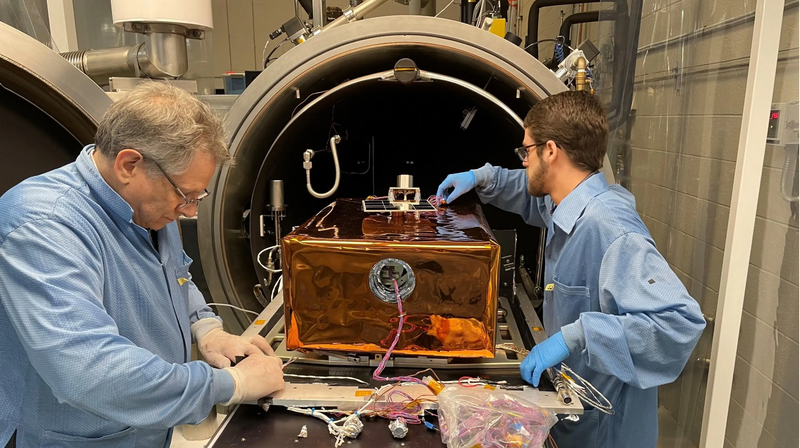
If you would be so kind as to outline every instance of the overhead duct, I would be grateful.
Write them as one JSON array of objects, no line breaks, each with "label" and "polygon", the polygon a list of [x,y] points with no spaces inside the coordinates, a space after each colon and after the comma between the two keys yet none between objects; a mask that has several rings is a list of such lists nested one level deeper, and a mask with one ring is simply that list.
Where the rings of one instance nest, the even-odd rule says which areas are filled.
[{"label": "overhead duct", "polygon": [[103,49],[94,49],[62,53],[62,56],[100,85],[108,85],[108,77],[178,78],[188,71],[187,39],[204,40],[205,32],[213,28],[210,1],[182,0],[175,0],[168,2],[160,2],[153,0],[142,0],[135,2],[113,0],[112,11],[115,25],[121,27],[127,32],[143,34],[146,42],[132,46]]}]

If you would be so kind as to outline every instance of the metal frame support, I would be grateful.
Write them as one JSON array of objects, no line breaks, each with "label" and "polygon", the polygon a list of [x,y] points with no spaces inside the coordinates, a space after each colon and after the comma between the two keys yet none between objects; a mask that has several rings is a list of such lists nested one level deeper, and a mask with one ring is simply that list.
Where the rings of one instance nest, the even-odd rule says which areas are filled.
[{"label": "metal frame support", "polygon": [[704,448],[722,448],[724,443],[745,290],[754,230],[756,212],[764,160],[768,122],[767,118],[772,100],[784,6],[783,2],[771,0],[757,0],[743,115],[739,143],[730,215],[727,233],[714,335],[711,354],[711,363],[706,394],[700,444]]},{"label": "metal frame support", "polygon": [[59,52],[69,52],[78,50],[78,43],[73,4],[73,0],[47,0],[47,10],[50,28],[51,36]]},{"label": "metal frame support", "polygon": [[327,11],[326,0],[313,0],[313,18],[314,26],[323,27],[327,24]]}]

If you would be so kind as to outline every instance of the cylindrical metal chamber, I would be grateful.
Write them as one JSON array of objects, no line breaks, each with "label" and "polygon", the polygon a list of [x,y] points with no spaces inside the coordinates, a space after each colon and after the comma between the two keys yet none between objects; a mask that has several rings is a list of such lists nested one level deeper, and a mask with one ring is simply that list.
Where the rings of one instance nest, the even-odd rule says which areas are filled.
[{"label": "cylindrical metal chamber", "polygon": [[[255,257],[262,250],[277,243],[269,216],[269,184],[281,178],[285,185],[286,215],[282,222],[286,233],[331,202],[312,198],[306,191],[302,153],[309,148],[316,152],[311,179],[317,189],[325,191],[334,183],[334,164],[326,142],[336,133],[344,139],[337,145],[342,181],[334,197],[384,196],[400,174],[411,174],[424,197],[435,194],[438,185],[448,173],[477,168],[486,162],[513,168],[521,167],[512,150],[524,139],[521,119],[537,100],[567,89],[547,68],[518,47],[497,36],[457,22],[437,18],[396,16],[369,19],[326,31],[295,48],[268,67],[242,95],[231,110],[227,122],[235,166],[222,168],[209,187],[213,195],[201,205],[198,215],[200,253],[212,298],[259,311],[262,307],[252,292],[255,284],[267,285],[267,273],[260,268]],[[393,80],[392,69],[400,58],[411,58],[422,73],[419,80],[405,85]],[[520,217],[487,207],[485,214],[494,228],[526,228]],[[535,251],[539,232],[528,228],[520,232],[519,246]],[[248,324],[244,316],[236,315],[243,327]]]},{"label": "cylindrical metal chamber", "polygon": [[86,144],[93,142],[97,124],[105,111],[112,102],[102,90],[80,71],[59,55],[29,36],[5,24],[0,23],[0,133],[4,140],[0,150],[0,195],[25,178],[48,171],[75,160],[81,148]]}]

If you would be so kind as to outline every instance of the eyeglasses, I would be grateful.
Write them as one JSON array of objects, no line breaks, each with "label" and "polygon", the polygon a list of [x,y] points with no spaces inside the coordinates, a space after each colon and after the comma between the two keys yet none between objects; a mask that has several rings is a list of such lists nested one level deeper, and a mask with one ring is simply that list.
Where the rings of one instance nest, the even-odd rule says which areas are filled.
[{"label": "eyeglasses", "polygon": [[524,162],[527,158],[529,154],[528,149],[534,147],[545,145],[548,142],[542,142],[540,143],[536,143],[515,148],[514,151],[521,161]]},{"label": "eyeglasses", "polygon": [[181,204],[177,209],[183,209],[187,207],[192,205],[196,205],[204,199],[210,195],[206,188],[197,198],[190,199],[185,195],[175,183],[166,173],[160,166],[157,162],[153,161],[155,165],[161,172],[164,176],[170,183],[178,194],[182,197],[186,204]]}]

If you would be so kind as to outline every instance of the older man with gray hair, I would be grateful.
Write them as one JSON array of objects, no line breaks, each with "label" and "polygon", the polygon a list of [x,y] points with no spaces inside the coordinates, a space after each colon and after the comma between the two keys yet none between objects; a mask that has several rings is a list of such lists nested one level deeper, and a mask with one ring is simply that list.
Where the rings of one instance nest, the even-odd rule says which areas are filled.
[{"label": "older man with gray hair", "polygon": [[[195,216],[197,203],[208,195],[206,188],[218,165],[230,162],[221,122],[208,107],[187,92],[164,83],[149,83],[137,88],[109,108],[98,128],[95,145],[86,146],[74,163],[22,182],[0,198],[0,359],[5,361],[0,383],[0,447],[14,435],[21,446],[93,446],[146,447],[169,446],[172,426],[202,421],[214,404],[255,400],[283,387],[282,364],[262,337],[245,338],[228,334],[194,285],[188,270],[191,261],[182,249],[176,220],[182,215]],[[195,341],[207,362],[190,361],[190,342]],[[233,368],[230,363],[238,356],[247,356]]]}]

